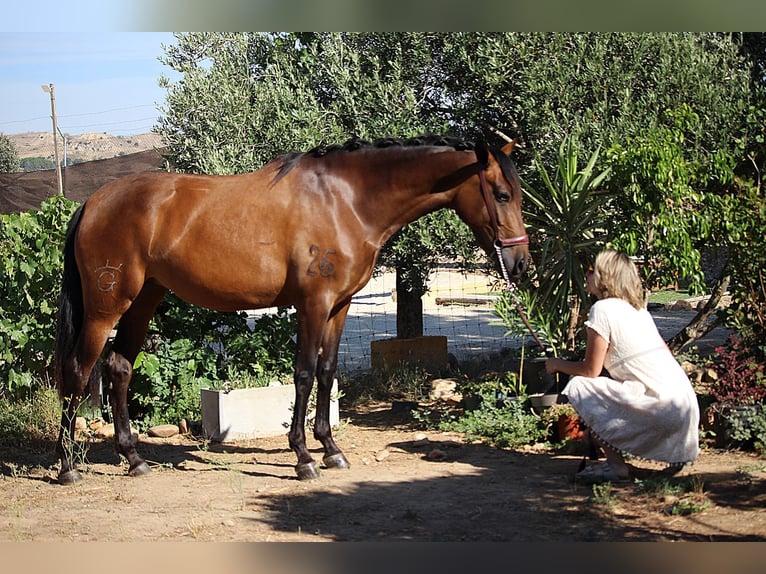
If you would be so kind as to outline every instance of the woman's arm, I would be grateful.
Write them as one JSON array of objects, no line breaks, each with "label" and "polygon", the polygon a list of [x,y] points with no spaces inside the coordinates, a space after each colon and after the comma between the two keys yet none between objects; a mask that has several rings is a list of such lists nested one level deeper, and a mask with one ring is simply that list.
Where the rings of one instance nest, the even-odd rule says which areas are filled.
[{"label": "woman's arm", "polygon": [[558,372],[573,376],[598,377],[603,370],[605,358],[608,348],[608,342],[594,330],[589,327],[587,329],[587,341],[585,357],[584,361],[569,361],[557,358],[549,358],[546,362],[546,371],[549,375]]}]

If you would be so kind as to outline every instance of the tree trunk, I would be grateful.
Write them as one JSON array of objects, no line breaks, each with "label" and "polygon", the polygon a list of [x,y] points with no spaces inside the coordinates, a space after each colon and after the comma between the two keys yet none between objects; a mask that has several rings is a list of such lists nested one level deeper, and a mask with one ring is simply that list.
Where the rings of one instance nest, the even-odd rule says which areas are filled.
[{"label": "tree trunk", "polygon": [[423,335],[423,310],[422,297],[423,293],[413,290],[411,285],[406,285],[403,279],[403,273],[397,266],[396,271],[397,317],[397,338],[401,339],[419,337]]},{"label": "tree trunk", "polygon": [[722,323],[722,319],[715,315],[717,307],[728,288],[731,278],[730,274],[722,274],[711,295],[706,304],[699,310],[697,314],[690,322],[690,323],[668,341],[668,347],[674,352],[678,352],[685,346],[704,336]]}]

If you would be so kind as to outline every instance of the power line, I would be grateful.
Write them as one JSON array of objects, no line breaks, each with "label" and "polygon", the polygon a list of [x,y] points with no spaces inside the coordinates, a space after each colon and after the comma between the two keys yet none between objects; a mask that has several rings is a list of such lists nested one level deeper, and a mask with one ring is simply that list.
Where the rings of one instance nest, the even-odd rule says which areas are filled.
[{"label": "power line", "polygon": [[134,120],[127,120],[115,122],[103,122],[96,124],[66,125],[67,129],[76,129],[93,127],[110,126],[126,124],[141,122],[151,120],[155,120],[155,117],[146,117],[144,118],[138,118]]},{"label": "power line", "polygon": [[145,108],[149,107],[154,108],[154,105],[144,104],[146,105],[141,105],[110,109],[102,111],[77,114],[59,115],[59,118],[79,117],[97,115],[140,108]]},{"label": "power line", "polygon": [[[58,114],[58,119],[74,118],[88,116],[93,116],[141,108],[154,108],[154,105],[145,104],[143,105],[131,106],[111,109],[107,110],[77,114]],[[20,120],[13,120],[0,122],[0,126],[3,126],[13,124],[20,124],[37,121],[49,119],[51,116],[40,116],[38,117]],[[151,117],[149,118],[142,118],[134,120],[126,120],[126,122],[114,122],[98,125],[112,125],[120,123],[144,121],[149,119],[153,120],[157,118]],[[96,127],[96,123],[91,125],[81,126],[71,126],[75,128],[86,127]]]}]

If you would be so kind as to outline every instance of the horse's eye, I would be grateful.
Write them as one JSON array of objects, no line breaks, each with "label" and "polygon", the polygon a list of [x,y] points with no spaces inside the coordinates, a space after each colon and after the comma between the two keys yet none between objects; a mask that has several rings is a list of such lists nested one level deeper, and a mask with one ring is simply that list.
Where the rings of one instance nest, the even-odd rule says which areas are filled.
[{"label": "horse's eye", "polygon": [[506,192],[502,191],[496,191],[494,195],[495,195],[497,201],[500,202],[507,202],[510,200],[510,196],[511,195]]}]

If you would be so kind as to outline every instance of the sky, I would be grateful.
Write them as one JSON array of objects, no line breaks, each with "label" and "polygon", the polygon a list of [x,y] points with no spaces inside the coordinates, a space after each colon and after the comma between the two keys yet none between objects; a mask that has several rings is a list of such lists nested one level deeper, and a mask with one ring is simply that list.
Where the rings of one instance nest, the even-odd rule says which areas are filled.
[{"label": "sky", "polygon": [[176,43],[173,34],[168,32],[4,32],[0,30],[0,132],[6,135],[52,130],[51,96],[42,89],[42,85],[54,84],[56,116],[59,132],[68,135],[101,132],[117,135],[134,135],[150,132],[160,114],[158,107],[164,103],[165,89],[157,85],[161,74],[177,80],[179,76],[157,59],[165,53],[162,46]]}]

